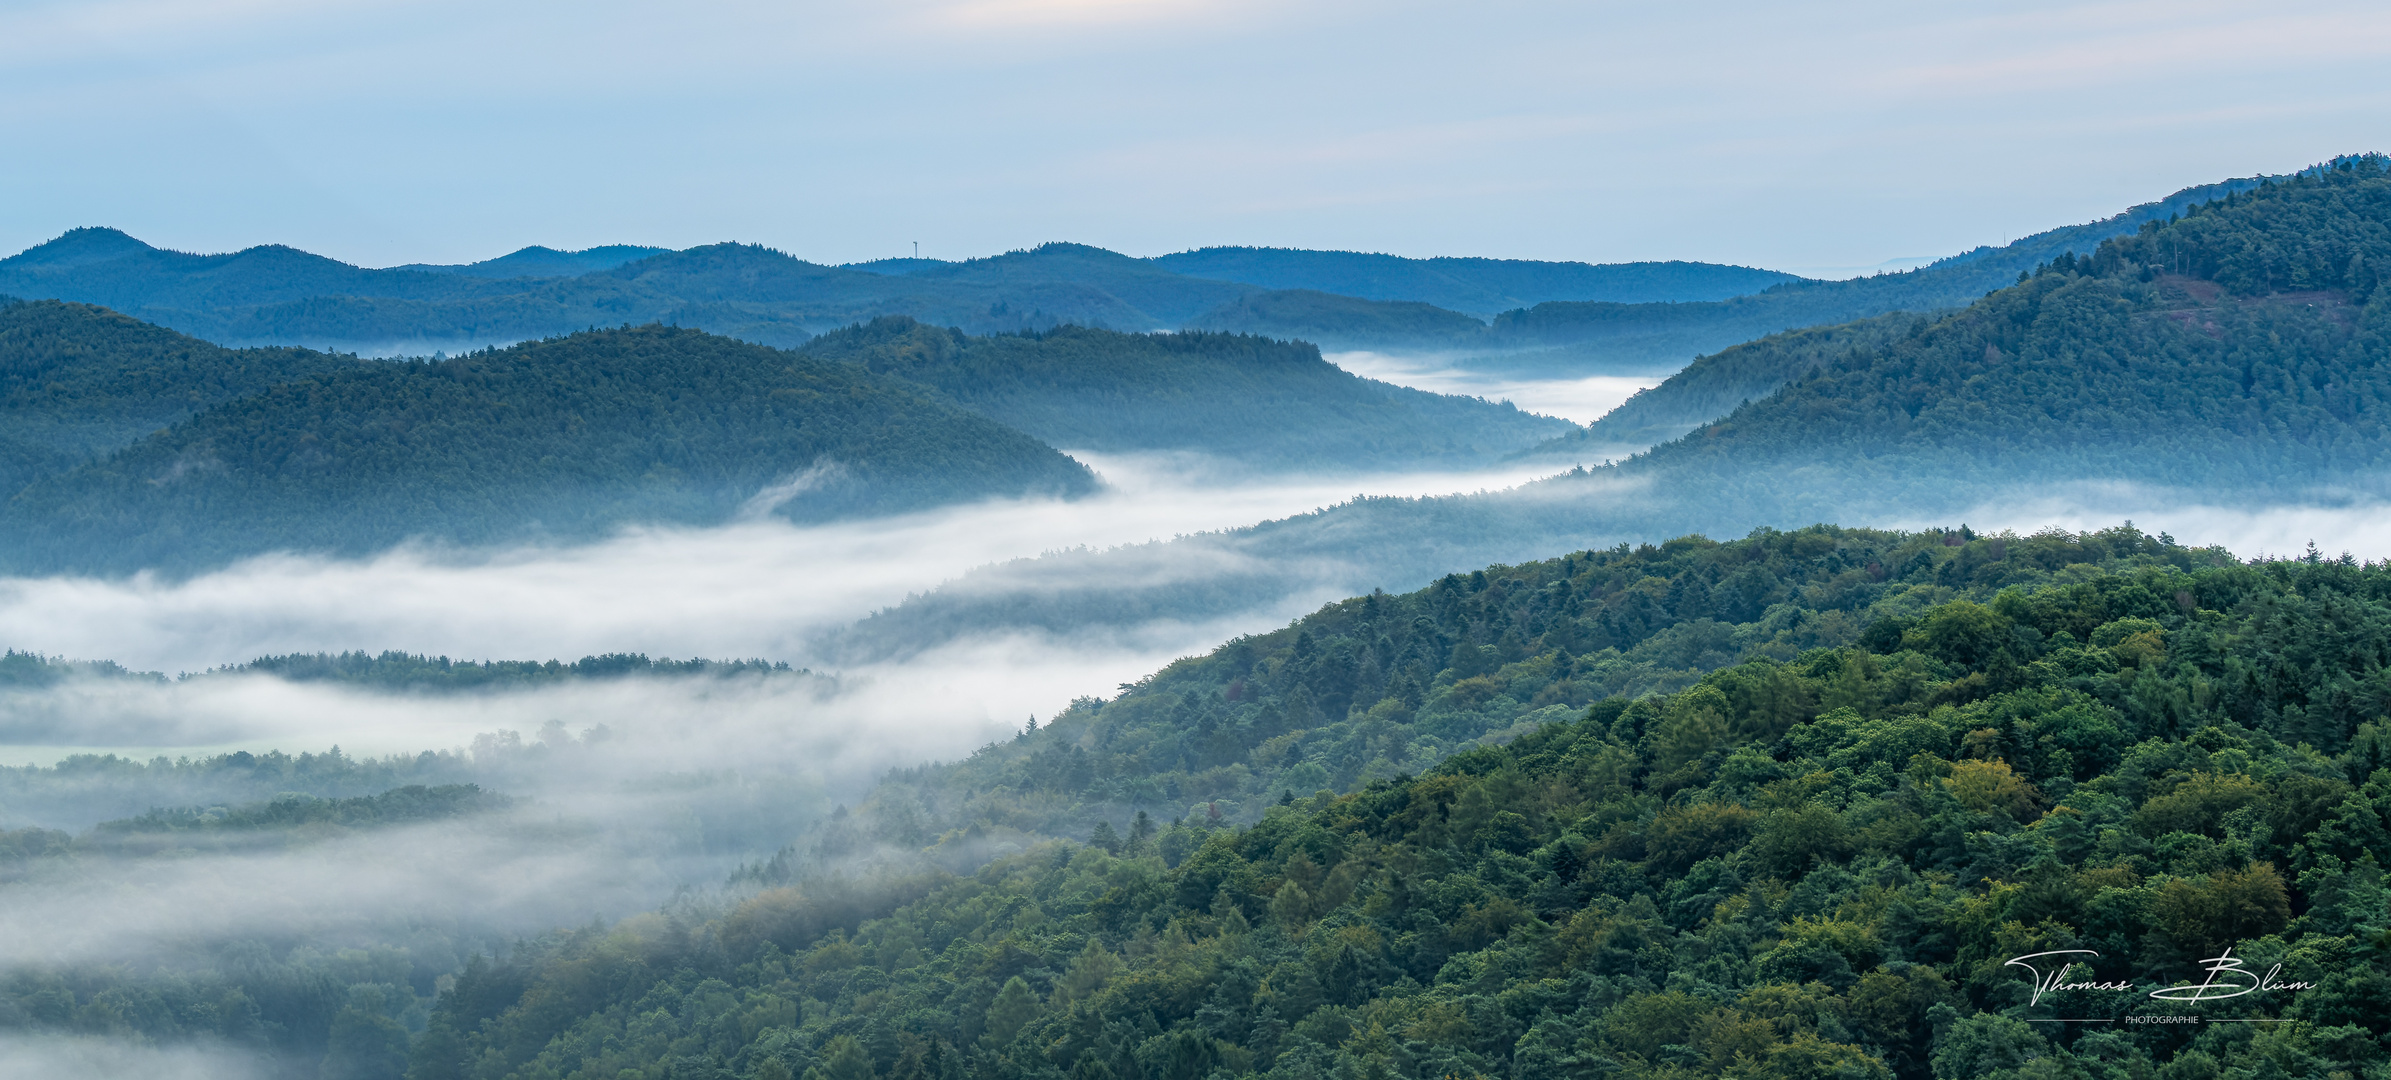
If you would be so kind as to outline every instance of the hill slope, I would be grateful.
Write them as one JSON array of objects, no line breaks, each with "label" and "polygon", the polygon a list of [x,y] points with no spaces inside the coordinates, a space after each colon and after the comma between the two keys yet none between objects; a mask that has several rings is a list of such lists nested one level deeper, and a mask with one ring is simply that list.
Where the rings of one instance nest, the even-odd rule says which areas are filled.
[{"label": "hill slope", "polygon": [[1569,429],[1567,422],[1524,413],[1511,406],[1423,392],[1362,379],[1325,362],[1312,345],[1207,333],[1134,335],[1068,326],[1040,334],[973,337],[895,317],[818,337],[803,349],[807,354],[862,364],[872,371],[932,387],[961,404],[1059,446],[1105,451],[1192,450],[1269,470],[1461,466],[1488,461]]},{"label": "hill slope", "polygon": [[1658,385],[1642,390],[1587,427],[1559,438],[1524,455],[1580,463],[1624,456],[1676,438],[1724,416],[1749,402],[1766,398],[1785,383],[1833,359],[1858,351],[1879,349],[1930,316],[1896,313],[1852,322],[1783,332],[1702,356]]},{"label": "hill slope", "polygon": [[362,553],[420,535],[470,543],[588,534],[635,521],[711,523],[745,512],[815,518],[894,511],[999,495],[1082,493],[1094,486],[1088,471],[1029,436],[858,369],[691,331],[651,327],[580,334],[441,362],[363,364],[292,382],[207,410],[104,461],[35,483],[0,510],[0,530],[15,569],[182,567],[285,547]]},{"label": "hill slope", "polygon": [[1771,396],[1652,454],[1645,468],[1720,471],[1831,467],[1863,486],[2041,479],[2119,479],[2229,493],[2352,484],[2372,488],[2391,445],[2391,309],[2372,266],[2391,261],[2391,162],[2372,157],[2200,206],[2188,218],[2105,243],[2088,260],[2063,256],[2031,278],[1937,321],[1916,323],[1879,349],[1833,355]]},{"label": "hill slope", "polygon": [[0,499],[42,476],[59,472],[111,452],[206,407],[263,390],[272,384],[351,367],[359,361],[296,349],[227,350],[99,307],[51,301],[17,302],[0,300]]},{"label": "hill slope", "polygon": [[[645,1068],[751,1076],[1386,1077],[1828,1077],[2362,1075],[2383,1036],[2386,907],[2369,847],[2391,824],[2391,735],[2371,718],[2387,700],[2391,573],[2330,563],[2243,565],[2132,533],[1965,540],[1819,529],[1722,546],[1687,539],[1657,552],[1592,552],[1450,580],[1416,596],[1353,599],[1267,638],[1239,641],[962,764],[898,776],[805,853],[834,867],[871,848],[961,854],[1094,802],[1087,842],[1037,845],[965,875],[784,876],[798,857],[759,869],[770,888],[734,907],[557,934],[460,975],[412,1051],[412,1075],[604,1075]],[[1605,699],[1411,775],[1406,756],[1446,737],[1454,699],[1503,700],[1615,654],[1575,650],[1625,619],[1720,639],[1719,667],[1665,696]],[[1360,792],[1216,806],[1202,787],[1316,748],[1359,761]],[[1800,576],[1755,635],[1710,628],[1713,588],[1780,567]],[[1432,666],[1450,636],[1451,666],[1326,725],[1288,712],[1314,692]],[[2277,986],[2191,1004],[2154,1002],[2151,990],[2199,983],[2202,960],[2232,951]],[[1214,761],[1187,816],[1128,814],[1106,795]],[[2077,979],[2122,988],[2040,987],[2009,958],[2081,948]],[[2119,1022],[2153,1013],[2278,1022],[2212,1027]],[[1492,671],[1481,649],[1524,655]]]}]

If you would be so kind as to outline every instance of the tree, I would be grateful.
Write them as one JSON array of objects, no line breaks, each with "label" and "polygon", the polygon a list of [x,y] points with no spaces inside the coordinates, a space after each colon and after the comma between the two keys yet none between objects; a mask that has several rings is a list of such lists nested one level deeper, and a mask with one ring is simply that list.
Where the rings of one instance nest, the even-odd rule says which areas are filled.
[{"label": "tree", "polygon": [[999,1048],[1011,1042],[1018,1033],[1039,1015],[1040,1009],[1037,995],[1020,976],[1015,975],[1005,983],[988,1009],[985,1038],[989,1046]]},{"label": "tree", "polygon": [[854,1036],[841,1035],[832,1038],[825,1046],[821,1063],[807,1071],[805,1080],[876,1080],[876,1073],[869,1054]]}]

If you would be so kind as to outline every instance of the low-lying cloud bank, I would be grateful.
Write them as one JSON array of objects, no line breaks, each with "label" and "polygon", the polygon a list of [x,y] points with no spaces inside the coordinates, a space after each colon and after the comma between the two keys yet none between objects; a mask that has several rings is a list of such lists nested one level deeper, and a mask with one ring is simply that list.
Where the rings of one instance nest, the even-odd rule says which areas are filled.
[{"label": "low-lying cloud bank", "polygon": [[636,529],[599,544],[470,552],[405,547],[365,561],[273,555],[186,580],[63,577],[0,580],[0,644],[48,655],[111,659],[142,670],[195,671],[275,653],[363,648],[476,658],[549,658],[627,651],[673,656],[766,657],[804,664],[811,637],[983,566],[1054,551],[1138,544],[1310,511],[1363,493],[1416,495],[1516,485],[1550,469],[1526,466],[1495,472],[1226,482],[1213,477],[1204,461],[1182,457],[1104,458],[1080,453],[1108,479],[1108,492],[1082,501],[1003,500],[938,512],[810,527],[758,521],[711,529]]},{"label": "low-lying cloud bank", "polygon": [[203,1045],[155,1046],[91,1036],[6,1034],[0,1034],[0,1080],[64,1080],[68,1078],[140,1078],[144,1080],[237,1080],[265,1074],[269,1063],[255,1056],[227,1048]]}]

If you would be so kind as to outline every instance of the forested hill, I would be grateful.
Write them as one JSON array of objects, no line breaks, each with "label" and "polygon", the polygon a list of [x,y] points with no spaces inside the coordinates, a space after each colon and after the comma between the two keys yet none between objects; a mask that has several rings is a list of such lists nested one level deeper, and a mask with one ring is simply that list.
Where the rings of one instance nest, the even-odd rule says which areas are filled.
[{"label": "forested hill", "polygon": [[1588,426],[1534,449],[1530,456],[1589,463],[1627,455],[1679,437],[1724,416],[1747,403],[1767,398],[1792,378],[1857,350],[1881,348],[1930,316],[1895,313],[1851,322],[1784,332],[1702,356],[1657,385],[1639,392]]},{"label": "forested hill", "polygon": [[333,371],[359,361],[296,349],[228,350],[97,307],[51,301],[20,302],[0,298],[0,501],[42,476],[61,472],[100,457],[208,406],[259,391],[277,382]]},{"label": "forested hill", "polygon": [[1149,262],[1180,274],[1246,283],[1274,290],[1306,290],[1371,300],[1415,302],[1484,317],[1553,300],[1649,303],[1723,300],[1801,279],[1791,274],[1745,267],[1682,261],[1599,264],[1459,257],[1407,258],[1383,254],[1256,247],[1209,247],[1152,258]]},{"label": "forested hill", "polygon": [[894,316],[821,336],[803,348],[806,354],[861,364],[874,372],[932,387],[961,404],[1061,447],[1108,451],[1193,450],[1264,470],[1309,470],[1470,465],[1487,462],[1570,430],[1569,423],[1472,398],[1439,395],[1362,379],[1325,362],[1313,345],[1218,333],[1130,334],[1076,327],[1029,333],[976,337]]},{"label": "forested hill", "polygon": [[1778,392],[1653,452],[1637,470],[1741,477],[1757,488],[1771,470],[1832,469],[1844,490],[1869,490],[1888,500],[1961,482],[1973,488],[2034,479],[2121,480],[2180,487],[2224,499],[2346,485],[2376,491],[2391,438],[2391,293],[2380,288],[2381,267],[2391,267],[2391,160],[2369,156],[2199,206],[2187,217],[2105,243],[2087,259],[2066,256],[1963,310],[1844,350],[1779,351],[1794,379]]},{"label": "forested hill", "polygon": [[908,385],[854,368],[693,331],[652,327],[582,333],[439,362],[358,364],[291,382],[204,411],[103,461],[37,482],[0,508],[0,534],[12,570],[182,568],[283,548],[360,554],[415,537],[470,543],[587,536],[632,522],[717,523],[742,514],[777,514],[805,519],[896,511],[987,497],[1088,492],[1095,482],[1086,469],[1029,436]]},{"label": "forested hill", "polygon": [[[1694,540],[1456,576],[1417,596],[1356,598],[1266,638],[1241,640],[960,766],[900,778],[823,840],[824,854],[970,844],[1095,817],[1084,841],[1039,843],[960,877],[800,878],[730,907],[561,932],[467,967],[410,1050],[410,1077],[692,1075],[785,1078],[1513,1078],[2361,1076],[2381,1052],[2390,914],[2373,852],[2391,827],[2390,572],[2323,560],[2245,565],[2124,530],[2079,537],[1894,536],[1819,529],[1723,545]],[[1203,786],[1311,755],[1322,743],[1361,790],[1212,805]],[[1456,701],[1501,702],[1553,691],[1561,716],[1415,772],[1425,748],[1452,745]],[[1628,640],[1704,634],[1720,648],[1660,687],[1584,681]],[[2272,986],[2221,1000],[2158,1002],[2150,991],[2201,982],[2201,960],[2231,952]],[[2122,983],[2123,990],[2034,988],[2010,957],[2085,949],[2073,982]],[[2132,1023],[2165,1014],[2271,1023]],[[1615,689],[1670,692],[1570,704]],[[1342,721],[1313,712],[1331,698],[1350,703]]]},{"label": "forested hill", "polygon": [[[1708,452],[1750,454],[1755,443],[1807,443],[1833,454],[1865,439],[1868,458],[1956,445],[2040,458],[2050,449],[2176,438],[2175,459],[2201,440],[2221,438],[2228,457],[2271,456],[2279,469],[2361,469],[2382,433],[2369,418],[2385,393],[2389,354],[2371,266],[2391,253],[2383,158],[2350,158],[2330,168],[2188,208],[2184,220],[2146,222],[2134,236],[2109,241],[2085,259],[2064,255],[1949,319],[1899,315],[1775,335],[1704,357],[1582,431],[1538,451],[1560,456],[1662,442],[1701,426]],[[1994,417],[1963,432],[1948,429],[1962,412]],[[1762,404],[1782,386],[1816,375],[1778,403]],[[2301,393],[2301,380],[2333,387],[2322,396]],[[1755,406],[1730,423],[1707,426],[1748,403]],[[1894,407],[1908,417],[1889,432]]]}]

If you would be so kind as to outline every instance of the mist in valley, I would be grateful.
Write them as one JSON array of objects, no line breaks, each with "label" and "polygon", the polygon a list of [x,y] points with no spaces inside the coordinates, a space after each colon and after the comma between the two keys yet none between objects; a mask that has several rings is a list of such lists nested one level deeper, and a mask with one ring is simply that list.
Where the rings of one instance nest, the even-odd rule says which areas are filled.
[{"label": "mist in valley", "polygon": [[[1413,590],[1440,573],[1676,535],[1645,511],[1666,500],[1644,480],[1586,476],[1537,483],[1553,465],[1522,464],[1472,473],[1257,478],[1192,456],[1084,455],[1107,487],[1084,500],[1003,500],[888,518],[805,526],[758,519],[710,529],[633,528],[596,544],[469,550],[413,545],[357,561],[281,553],[183,579],[59,577],[0,581],[0,641],[24,653],[117,663],[152,675],[75,672],[48,685],[0,689],[0,828],[85,836],[82,854],[7,869],[0,967],[39,974],[108,964],[137,978],[224,970],[237,955],[312,973],[339,967],[399,1024],[415,1023],[445,970],[545,931],[682,905],[717,905],[763,886],[753,869],[841,814],[889,770],[965,757],[1086,696],[1104,697],[1172,662],[1360,592]],[[2244,554],[2298,552],[2310,538],[2390,536],[2391,508],[2373,503],[2262,508],[2209,506],[2155,489],[2083,484],[1986,495],[1960,518],[1841,520],[1844,525],[1971,526],[1980,532],[2136,525]],[[784,661],[790,670],[577,680],[494,690],[383,689],[225,669],[260,656],[355,649],[500,661],[623,653]],[[504,807],[382,827],[178,833],[148,848],[97,845],[94,827],[179,805],[213,816],[265,800],[369,797],[392,783],[481,786]],[[43,1036],[0,1042],[0,1056],[51,1075],[303,1075],[308,1063],[225,1051],[204,1038],[182,1050]],[[1473,384],[1531,409],[1578,417],[1649,383],[1603,379]],[[189,766],[224,753],[312,757],[319,788],[283,790],[239,772]],[[1470,390],[1462,374],[1384,369],[1367,373],[1451,393]],[[1494,509],[1538,527],[1420,530]],[[1722,534],[1810,523],[1743,518],[1717,507]],[[1380,557],[1390,539],[1426,535],[1401,561]]]},{"label": "mist in valley", "polygon": [[[766,519],[711,529],[633,529],[594,545],[481,551],[411,546],[360,561],[278,554],[192,577],[48,578],[0,581],[0,641],[23,653],[121,663],[122,672],[73,665],[53,680],[0,687],[0,827],[20,849],[76,839],[74,857],[0,860],[7,901],[0,967],[34,973],[112,965],[136,978],[222,970],[236,953],[304,967],[355,951],[398,957],[411,1002],[429,1001],[434,975],[525,936],[755,888],[732,879],[838,813],[888,770],[966,756],[1085,696],[1105,696],[1171,662],[1343,596],[1344,567],[1286,589],[1287,573],[1202,542],[1205,535],[1370,494],[1421,495],[1512,487],[1542,471],[1528,466],[1477,473],[1262,479],[1221,472],[1199,457],[1093,458],[1107,490],[1085,500],[1007,500],[892,518],[803,527]],[[1064,565],[1046,557],[1071,552],[1145,553],[1122,577],[1104,564],[1073,576],[1079,587],[1124,588],[1267,574],[1275,587],[1231,609],[1099,624],[1067,632],[1008,625],[870,656],[838,655],[834,634],[859,619],[989,568]],[[789,670],[584,679],[500,689],[377,688],[232,669],[258,656],[356,649],[482,660],[551,659],[620,652],[785,661]],[[215,820],[261,803],[323,809],[405,785],[476,785],[507,804],[447,818],[373,827],[216,828]],[[164,1075],[234,1075],[289,1066],[197,1049],[186,1055],[43,1037],[6,1043],[5,1057],[88,1076],[127,1066]],[[151,835],[121,824],[158,810],[195,812],[184,831]]]}]

